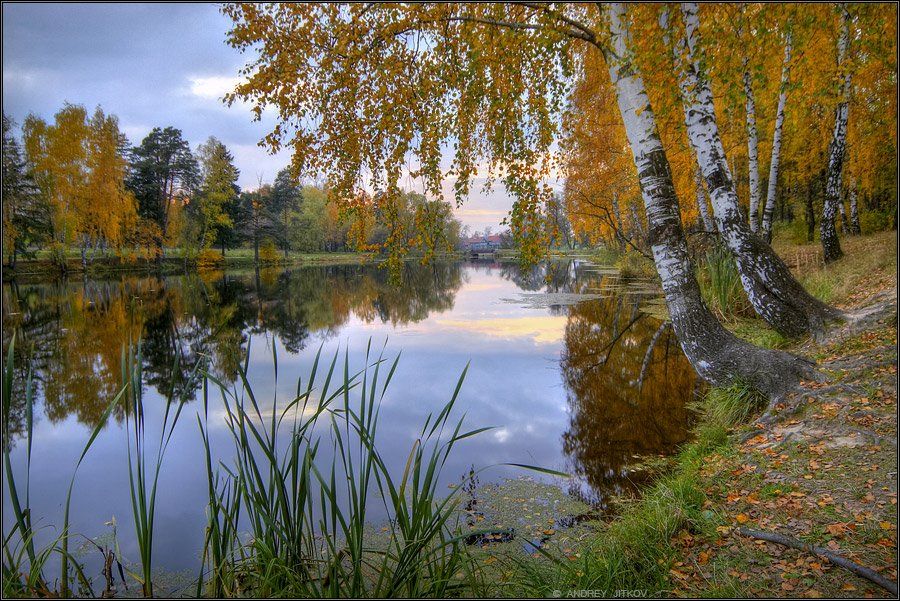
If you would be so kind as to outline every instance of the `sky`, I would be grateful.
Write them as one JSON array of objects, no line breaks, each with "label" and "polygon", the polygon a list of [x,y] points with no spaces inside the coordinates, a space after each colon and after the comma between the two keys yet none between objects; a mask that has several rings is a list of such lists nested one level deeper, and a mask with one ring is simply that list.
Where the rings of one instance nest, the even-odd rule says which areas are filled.
[{"label": "sky", "polygon": [[[20,126],[27,114],[33,113],[49,121],[65,102],[84,105],[90,113],[98,105],[119,118],[120,126],[132,144],[138,144],[153,127],[177,126],[194,149],[212,134],[230,149],[241,172],[239,186],[253,190],[260,180],[270,183],[291,158],[287,150],[273,156],[257,144],[275,123],[264,115],[263,122],[254,122],[247,106],[237,104],[227,108],[220,98],[236,84],[238,71],[250,58],[224,44],[230,21],[212,4],[43,4],[3,3],[3,111]],[[481,191],[483,181],[475,180],[468,201],[454,211],[463,223],[475,231],[490,225],[495,231],[513,203],[501,185],[496,185],[489,194]],[[414,181],[407,181],[407,188],[421,190]],[[444,187],[451,191],[452,181]]]}]

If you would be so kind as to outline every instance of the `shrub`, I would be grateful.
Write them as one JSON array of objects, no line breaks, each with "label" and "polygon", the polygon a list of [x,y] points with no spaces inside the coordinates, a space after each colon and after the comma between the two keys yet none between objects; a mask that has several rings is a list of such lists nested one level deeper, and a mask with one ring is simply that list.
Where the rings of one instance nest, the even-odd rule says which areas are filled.
[{"label": "shrub", "polygon": [[275,263],[279,262],[280,258],[278,250],[272,240],[268,239],[261,244],[259,251],[259,258],[262,263]]},{"label": "shrub", "polygon": [[860,222],[860,228],[863,233],[871,233],[888,230],[893,226],[892,219],[892,214],[888,212],[874,211],[864,211],[859,214]]},{"label": "shrub", "polygon": [[615,265],[620,257],[620,253],[615,247],[609,246],[602,246],[594,251],[592,255],[592,260],[599,265]]},{"label": "shrub", "polygon": [[221,268],[224,264],[224,257],[218,252],[212,249],[202,249],[197,256],[197,263],[198,269],[212,270]]},{"label": "shrub", "polygon": [[49,259],[52,265],[62,271],[67,271],[67,265],[66,246],[59,242],[53,242],[49,248]]}]

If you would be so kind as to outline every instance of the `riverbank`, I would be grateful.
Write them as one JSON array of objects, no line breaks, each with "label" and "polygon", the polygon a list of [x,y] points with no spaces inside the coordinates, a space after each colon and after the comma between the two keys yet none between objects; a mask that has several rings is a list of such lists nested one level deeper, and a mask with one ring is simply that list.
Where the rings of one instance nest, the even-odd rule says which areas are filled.
[{"label": "riverbank", "polygon": [[[67,258],[66,276],[101,278],[124,274],[151,274],[174,275],[183,274],[199,270],[194,260],[186,261],[179,251],[175,250],[160,260],[139,258],[125,259],[113,256],[94,258],[84,270],[79,255],[70,252]],[[350,265],[382,262],[383,258],[379,254],[368,252],[355,252],[289,253],[286,259],[281,253],[276,260],[257,264],[252,249],[235,249],[226,251],[223,262],[216,267],[223,269],[254,269],[257,265],[261,268],[286,268],[310,265]],[[15,268],[3,265],[3,281],[20,280],[29,281],[57,278],[63,273],[45,254],[39,253],[37,258],[17,261]],[[460,253],[447,253],[439,256],[440,260],[457,260],[465,257]],[[407,259],[416,261],[421,258],[413,256]]]},{"label": "riverbank", "polygon": [[[823,548],[897,583],[897,473],[896,386],[897,352],[896,237],[892,232],[848,239],[843,243],[846,257],[827,267],[814,260],[815,246],[780,248],[801,281],[817,295],[849,312],[849,323],[833,329],[820,345],[807,340],[777,344],[816,361],[824,382],[805,382],[774,405],[744,389],[712,390],[698,405],[699,417],[694,440],[670,461],[664,475],[637,500],[623,500],[617,518],[593,523],[595,532],[564,552],[527,560],[506,560],[499,593],[563,597],[596,594],[611,596],[622,590],[650,596],[768,596],[827,597],[890,596],[887,590],[821,556]],[[759,539],[774,533],[819,549],[819,555]],[[745,331],[766,331],[760,324],[744,323]]]}]

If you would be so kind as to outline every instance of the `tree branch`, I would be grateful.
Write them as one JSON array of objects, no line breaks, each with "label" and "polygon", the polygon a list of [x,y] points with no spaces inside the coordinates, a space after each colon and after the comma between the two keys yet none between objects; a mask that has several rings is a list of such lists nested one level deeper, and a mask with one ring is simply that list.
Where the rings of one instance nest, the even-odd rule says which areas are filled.
[{"label": "tree branch", "polygon": [[739,527],[738,531],[741,535],[778,544],[809,553],[826,559],[837,566],[842,567],[865,579],[881,587],[894,595],[898,595],[898,585],[882,576],[873,570],[858,564],[825,548],[815,546],[791,537],[772,532],[755,530]]}]

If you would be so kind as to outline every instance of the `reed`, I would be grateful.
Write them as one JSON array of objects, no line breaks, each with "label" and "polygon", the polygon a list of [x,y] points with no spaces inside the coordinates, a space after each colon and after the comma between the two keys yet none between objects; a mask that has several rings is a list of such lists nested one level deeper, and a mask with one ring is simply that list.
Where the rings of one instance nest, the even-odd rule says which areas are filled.
[{"label": "reed", "polygon": [[170,385],[165,401],[165,409],[155,450],[151,449],[148,457],[145,414],[143,398],[142,350],[140,340],[135,353],[133,344],[123,351],[122,370],[123,391],[127,391],[125,420],[130,491],[134,528],[140,556],[140,574],[128,571],[141,585],[144,597],[153,597],[152,568],[152,558],[157,489],[164,456],[184,405],[184,399],[175,399],[176,384],[180,374],[179,357],[176,353],[169,381]]},{"label": "reed", "polygon": [[[469,560],[457,522],[458,491],[442,497],[438,489],[441,471],[456,444],[489,428],[463,430],[463,420],[450,417],[467,370],[462,372],[452,396],[437,414],[430,414],[410,450],[403,471],[398,474],[388,468],[376,444],[381,403],[400,358],[388,362],[381,353],[374,358],[369,343],[364,369],[351,373],[346,350],[341,369],[337,351],[322,370],[320,349],[305,387],[299,379],[295,397],[281,407],[273,398],[270,415],[261,406],[246,378],[246,366],[240,370],[240,387],[232,389],[208,373],[205,378],[220,390],[235,453],[234,463],[213,471],[208,432],[208,396],[204,387],[204,416],[197,418],[204,441],[210,494],[205,563],[207,595],[220,596],[383,597],[442,597],[459,593],[466,583],[458,574],[467,572]],[[375,502],[383,505],[388,516],[387,532],[374,532],[366,517]],[[238,537],[238,522],[249,525],[250,541],[243,544]],[[272,354],[277,383],[277,355]],[[325,381],[317,386],[322,371]],[[328,447],[330,459],[323,458]]]},{"label": "reed", "polygon": [[739,273],[733,258],[727,249],[717,246],[706,253],[700,263],[698,271],[698,280],[704,300],[709,308],[715,312],[722,319],[731,320],[736,317],[752,315],[753,311],[744,292]]},{"label": "reed", "polygon": [[[90,580],[85,576],[82,565],[75,559],[69,549],[69,542],[72,537],[70,526],[70,510],[77,472],[93,443],[107,422],[110,415],[126,393],[124,387],[105,408],[98,423],[93,429],[75,465],[65,498],[62,530],[57,537],[39,549],[35,548],[35,532],[32,525],[29,492],[33,434],[34,394],[32,373],[30,368],[26,375],[24,401],[26,421],[25,435],[26,455],[25,490],[24,498],[20,496],[10,457],[12,442],[10,431],[10,410],[13,394],[15,334],[8,347],[6,364],[2,373],[3,411],[3,469],[15,520],[11,531],[3,536],[3,558],[2,567],[4,596],[53,596],[68,597],[70,593],[70,564],[77,582],[84,592],[93,596]],[[44,569],[51,557],[57,553],[60,558],[59,591],[54,591],[44,575]]]}]

